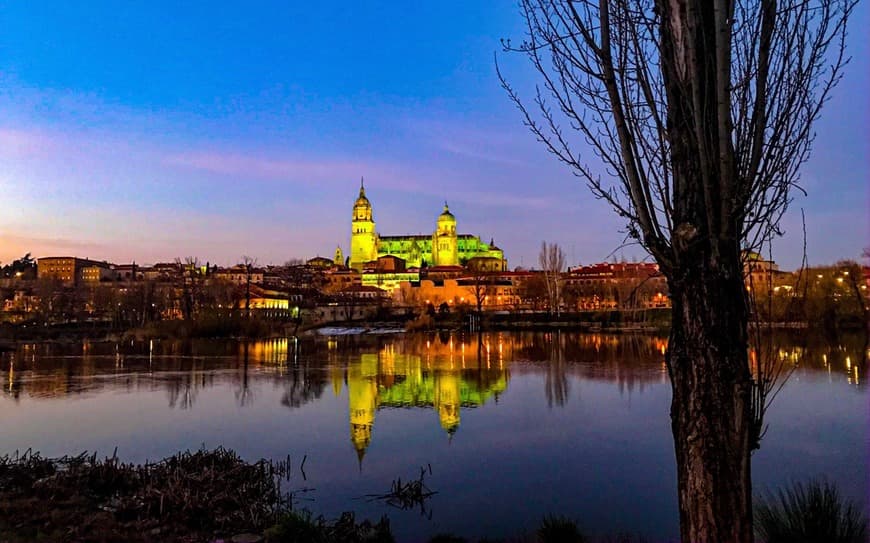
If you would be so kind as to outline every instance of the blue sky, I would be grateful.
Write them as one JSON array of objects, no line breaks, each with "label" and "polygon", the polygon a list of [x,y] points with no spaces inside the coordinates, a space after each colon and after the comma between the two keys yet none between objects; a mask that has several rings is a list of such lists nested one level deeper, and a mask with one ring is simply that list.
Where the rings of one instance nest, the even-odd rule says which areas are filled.
[{"label": "blue sky", "polygon": [[[459,230],[495,239],[513,266],[534,264],[541,239],[561,243],[573,264],[601,261],[623,242],[623,224],[533,140],[496,81],[493,58],[500,48],[499,38],[522,38],[521,20],[513,2],[364,2],[315,5],[309,2],[4,2],[0,1],[0,259],[5,263],[30,250],[36,255],[73,254],[121,262],[154,262],[192,255],[221,264],[235,263],[243,255],[254,255],[262,263],[280,263],[290,258],[332,254],[337,243],[348,250],[351,207],[363,175],[381,234],[429,233],[445,199],[457,216]],[[861,4],[853,21],[849,44],[854,60],[818,124],[814,156],[803,172],[808,198],[797,197],[786,220],[787,235],[775,245],[775,257],[786,269],[799,265],[801,244],[799,207],[806,209],[810,263],[857,257],[868,242],[868,73],[868,44],[860,35],[870,22],[867,5]],[[499,56],[510,79],[526,87],[535,77],[522,59]],[[641,259],[641,250],[627,247],[616,255]]]}]

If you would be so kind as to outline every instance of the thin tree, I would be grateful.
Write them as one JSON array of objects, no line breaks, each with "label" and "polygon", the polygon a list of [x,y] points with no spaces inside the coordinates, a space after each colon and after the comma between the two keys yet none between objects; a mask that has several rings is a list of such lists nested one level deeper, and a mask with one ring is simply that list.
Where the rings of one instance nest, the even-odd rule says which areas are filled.
[{"label": "thin tree", "polygon": [[652,254],[667,280],[672,300],[672,326],[666,360],[673,391],[671,415],[677,465],[681,535],[683,542],[752,542],[750,453],[758,444],[771,380],[751,373],[748,356],[748,304],[743,279],[742,251],[754,249],[780,231],[779,225],[814,139],[812,127],[847,61],[845,54],[846,25],[855,0],[519,0],[528,38],[519,46],[505,41],[505,49],[527,56],[542,82],[530,104],[498,72],[503,85],[535,136],[626,221],[628,235]]},{"label": "thin tree", "polygon": [[487,301],[488,296],[490,296],[494,290],[495,278],[493,274],[481,269],[473,271],[469,278],[463,281],[467,286],[466,288],[474,302],[478,318],[482,318],[483,308]]},{"label": "thin tree", "polygon": [[550,244],[543,240],[539,256],[539,263],[544,274],[548,294],[549,306],[550,311],[558,315],[560,312],[561,299],[560,292],[560,277],[565,268],[565,256],[563,251],[559,245],[554,243]]},{"label": "thin tree", "polygon": [[245,304],[246,318],[250,319],[251,288],[253,271],[257,264],[257,260],[247,255],[242,256],[242,265],[245,271]]}]

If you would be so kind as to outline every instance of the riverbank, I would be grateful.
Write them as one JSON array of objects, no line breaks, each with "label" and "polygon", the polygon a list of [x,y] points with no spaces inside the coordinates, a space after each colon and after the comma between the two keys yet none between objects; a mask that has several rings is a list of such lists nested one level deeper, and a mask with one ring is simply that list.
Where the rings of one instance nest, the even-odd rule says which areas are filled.
[{"label": "riverbank", "polygon": [[[0,457],[0,541],[11,543],[74,541],[78,543],[117,541],[140,543],[156,541],[172,543],[391,543],[395,541],[388,518],[383,516],[378,522],[357,521],[353,513],[347,512],[332,521],[293,508],[294,493],[285,489],[291,482],[291,460],[245,462],[234,451],[219,449],[180,453],[153,464],[135,465],[121,462],[115,457],[102,459],[86,455],[48,459],[29,451],[19,455]],[[424,485],[425,470],[418,479],[403,483],[397,479],[387,494],[367,496],[403,510],[423,505],[434,493]],[[525,536],[499,541],[526,542],[585,541],[574,523],[563,519],[546,518],[537,537]],[[459,537],[443,535],[428,539],[433,543],[454,543],[467,541]],[[303,473],[304,457],[295,470]],[[565,534],[575,536],[565,540]]]},{"label": "riverbank", "polygon": [[288,495],[282,491],[280,481],[287,473],[288,465],[263,460],[253,463],[246,463],[233,452],[220,448],[215,450],[181,453],[156,463],[140,465],[126,464],[115,458],[100,459],[84,455],[49,460],[31,452],[0,458],[0,541],[19,542],[90,541],[173,541],[180,542],[209,541],[246,532],[261,532],[274,523],[280,514],[289,509]]},{"label": "riverbank", "polygon": [[[358,521],[353,512],[343,512],[338,519],[328,520],[304,510],[293,510],[293,494],[281,487],[290,483],[291,459],[275,463],[267,460],[247,463],[231,450],[220,449],[180,453],[156,463],[140,465],[126,464],[114,457],[101,459],[84,454],[49,460],[29,451],[20,455],[0,457],[0,541],[7,543],[50,543],[64,541],[91,543],[112,541],[186,543],[395,543],[388,516],[382,516],[378,522]],[[836,486],[813,480],[806,486],[798,484],[786,491],[756,498],[756,530],[762,541],[838,541],[844,543],[861,543],[868,532],[867,516],[840,495]],[[498,541],[502,543],[643,543],[650,541],[638,535],[622,534],[594,539],[584,535],[576,522],[568,517],[544,516],[534,533],[499,539],[481,538],[478,543]],[[422,468],[419,479],[408,481],[395,480],[389,493],[366,496],[400,509],[425,508],[427,499],[436,493],[424,485],[426,470]],[[428,543],[471,543],[461,536],[442,534],[427,538]],[[802,522],[792,523],[793,514]],[[296,470],[302,471],[304,458]]]},{"label": "riverbank", "polygon": [[[228,318],[212,316],[187,321],[179,320],[154,321],[138,327],[120,329],[108,322],[76,322],[57,324],[36,323],[0,324],[0,352],[14,349],[17,344],[28,342],[49,342],[68,343],[84,341],[130,341],[200,339],[263,339],[313,335],[377,335],[404,332],[449,331],[550,331],[559,330],[575,332],[629,334],[641,333],[666,335],[670,329],[670,309],[661,308],[632,311],[593,311],[553,314],[545,312],[491,312],[480,315],[472,313],[425,313],[416,317],[403,316],[399,318],[325,322],[297,320],[290,322],[240,317]],[[791,322],[757,323],[761,330],[800,330],[830,336],[839,332],[862,331],[864,326],[843,326],[832,330],[823,323]]]}]

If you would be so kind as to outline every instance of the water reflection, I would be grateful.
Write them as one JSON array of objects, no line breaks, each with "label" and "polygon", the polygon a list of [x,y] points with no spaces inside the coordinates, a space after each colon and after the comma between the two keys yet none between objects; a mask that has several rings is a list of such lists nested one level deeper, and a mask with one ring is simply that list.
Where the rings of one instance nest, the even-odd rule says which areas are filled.
[{"label": "water reflection", "polygon": [[[350,439],[361,461],[372,440],[378,410],[419,408],[434,410],[439,425],[450,439],[461,426],[463,409],[472,409],[497,400],[508,389],[511,374],[544,373],[544,394],[549,408],[563,408],[571,399],[573,378],[613,382],[621,393],[643,392],[647,384],[667,382],[664,361],[666,339],[654,336],[554,333],[497,333],[473,335],[452,333],[404,336],[319,338],[301,341],[284,338],[250,342],[220,341],[154,341],[139,343],[26,344],[0,358],[7,376],[2,394],[18,402],[22,396],[37,399],[93,394],[106,390],[125,392],[165,389],[169,409],[193,410],[201,390],[231,382],[237,406],[244,409],[257,402],[255,383],[267,381],[281,388],[280,405],[293,410],[320,399],[330,385],[335,396],[347,393]],[[829,382],[846,380],[849,386],[864,387],[867,345],[861,337],[844,337],[835,345],[818,338],[798,338],[782,335],[768,337],[765,349],[753,350],[749,356],[754,367],[761,356],[772,356],[789,368],[804,367],[827,372]]]},{"label": "water reflection", "polygon": [[[532,528],[545,513],[579,516],[590,529],[607,535],[619,530],[644,532],[655,542],[678,533],[673,447],[668,418],[670,391],[663,362],[666,340],[660,337],[552,332],[548,333],[436,334],[289,339],[248,342],[210,341],[25,345],[0,357],[0,419],[4,429],[0,455],[31,446],[53,456],[87,449],[110,453],[117,447],[131,461],[160,458],[186,448],[226,445],[251,458],[309,457],[306,471],[320,492],[312,507],[329,517],[357,507],[361,515],[376,519],[385,512],[353,498],[382,490],[397,476],[413,473],[423,463],[432,463],[437,478],[436,515],[431,527],[421,528],[420,518],[393,517],[399,540],[426,540],[426,534],[451,531],[472,537],[512,535]],[[775,334],[751,356],[753,363],[770,356],[796,371],[769,413],[771,431],[753,458],[753,476],[760,490],[815,476],[829,477],[855,500],[866,494],[866,345],[860,336],[836,340]]]},{"label": "water reflection", "polygon": [[500,357],[494,362],[481,356],[483,349],[466,349],[466,343],[455,345],[452,340],[446,343],[428,341],[424,352],[403,352],[407,345],[388,344],[377,353],[364,353],[347,366],[344,381],[348,390],[350,429],[351,439],[360,461],[371,441],[376,411],[385,408],[430,408],[436,411],[441,428],[451,437],[458,429],[461,421],[461,409],[481,406],[492,398],[495,402],[508,386],[509,376]]}]

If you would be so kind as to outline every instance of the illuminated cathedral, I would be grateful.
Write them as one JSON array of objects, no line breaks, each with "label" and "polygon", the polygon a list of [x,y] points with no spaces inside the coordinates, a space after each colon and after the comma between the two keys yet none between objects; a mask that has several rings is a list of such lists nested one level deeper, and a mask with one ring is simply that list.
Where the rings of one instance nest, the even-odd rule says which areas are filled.
[{"label": "illuminated cathedral", "polygon": [[[371,204],[365,193],[364,185],[361,180],[359,194],[354,204],[353,209],[349,264],[352,268],[360,270],[367,264],[382,256],[391,255],[403,259],[408,267],[465,265],[470,259],[480,257],[497,259],[504,262],[504,254],[491,240],[488,245],[477,236],[466,234],[457,234],[455,217],[450,211],[446,201],[442,212],[438,217],[435,231],[430,235],[381,236],[377,233]],[[336,259],[341,255],[337,250]]]}]

